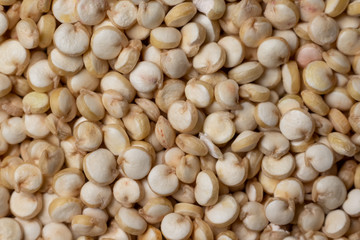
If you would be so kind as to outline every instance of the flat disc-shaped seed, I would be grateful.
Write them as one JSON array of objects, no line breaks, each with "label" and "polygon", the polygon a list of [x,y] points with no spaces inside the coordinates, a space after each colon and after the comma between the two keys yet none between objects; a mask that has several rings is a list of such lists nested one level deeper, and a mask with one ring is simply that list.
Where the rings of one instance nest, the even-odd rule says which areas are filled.
[{"label": "flat disc-shaped seed", "polygon": [[89,46],[90,40],[89,34],[84,26],[79,23],[75,24],[65,23],[58,27],[55,31],[53,40],[56,47],[62,52],[67,55],[74,56],[78,56],[82,54],[87,50]]},{"label": "flat disc-shaped seed", "polygon": [[336,153],[350,157],[355,155],[357,147],[356,146],[347,135],[337,132],[333,132],[329,134],[327,138],[329,142],[330,146]]},{"label": "flat disc-shaped seed", "polygon": [[161,222],[165,215],[169,214],[169,213],[173,212],[173,208],[172,204],[167,198],[163,197],[155,197],[149,199],[142,209],[139,209],[139,214],[149,223],[153,224]]},{"label": "flat disc-shaped seed", "polygon": [[89,207],[103,209],[107,207],[110,203],[113,196],[112,194],[111,187],[107,185],[105,186],[100,186],[96,184],[89,181],[82,186],[80,193],[80,198],[82,202],[83,203],[87,206]]},{"label": "flat disc-shaped seed", "polygon": [[288,178],[279,182],[276,187],[274,193],[274,197],[282,198],[295,201],[295,203],[303,204],[305,195],[305,191],[302,182],[295,178]]},{"label": "flat disc-shaped seed", "polygon": [[312,166],[308,166],[305,161],[305,153],[300,153],[295,156],[296,166],[296,168],[294,174],[297,178],[303,182],[309,182],[316,179],[319,174],[316,170],[314,170]]},{"label": "flat disc-shaped seed", "polygon": [[322,45],[330,44],[336,41],[339,32],[339,28],[337,23],[333,18],[329,17],[324,14],[320,14],[311,19],[308,25],[308,31],[310,39],[317,44]]},{"label": "flat disc-shaped seed", "polygon": [[333,166],[335,159],[334,160],[334,155],[330,148],[323,144],[314,144],[308,148],[307,149],[305,153],[305,161],[311,165],[316,171],[320,172],[324,172],[328,170]]},{"label": "flat disc-shaped seed", "polygon": [[134,180],[133,180],[129,178],[121,178],[117,181],[116,181],[113,187],[113,194],[116,200],[120,202],[121,203],[128,204],[132,204],[137,202],[142,196],[142,189],[140,184]]},{"label": "flat disc-shaped seed", "polygon": [[234,36],[228,36],[221,38],[218,42],[218,44],[225,50],[226,54],[226,60],[223,67],[230,68],[234,67],[238,65],[244,60],[245,54],[245,48],[239,38],[238,38]]},{"label": "flat disc-shaped seed", "polygon": [[122,155],[118,160],[119,161],[120,159],[120,164],[122,169],[126,175],[128,177],[136,180],[144,178],[149,172],[151,168],[152,163],[152,159],[150,154],[145,150],[143,148],[137,147],[131,147],[127,149],[126,149],[124,153]]},{"label": "flat disc-shaped seed", "polygon": [[225,51],[221,46],[216,43],[212,42],[205,45],[201,48],[198,54],[194,57],[193,62],[193,66],[199,73],[204,74],[210,74],[215,72],[219,70],[225,63],[226,59],[226,55]]},{"label": "flat disc-shaped seed", "polygon": [[57,86],[60,79],[58,75],[54,72],[52,70],[50,67],[48,60],[44,59],[37,62],[30,66],[28,70],[28,77],[27,79],[30,86],[30,87],[36,91],[41,92],[47,92],[51,90]]},{"label": "flat disc-shaped seed", "polygon": [[228,152],[224,154],[222,159],[220,158],[216,163],[216,174],[217,174],[220,181],[224,184],[228,186],[237,186],[243,183],[246,179],[248,171],[248,166],[249,164],[247,159],[245,158],[242,159],[234,153]]},{"label": "flat disc-shaped seed", "polygon": [[108,60],[113,59],[118,56],[123,47],[127,45],[128,41],[124,33],[114,27],[110,26],[104,26],[96,29],[91,38],[91,49],[95,56],[99,58],[104,60]]},{"label": "flat disc-shaped seed", "polygon": [[71,0],[54,0],[52,3],[52,11],[55,17],[59,22],[64,23],[73,23],[77,21],[78,21],[77,16],[76,9],[76,5],[77,1]]},{"label": "flat disc-shaped seed", "polygon": [[273,68],[278,67],[283,64],[289,61],[290,53],[290,49],[288,44],[284,39],[276,37],[270,37],[266,39],[259,45],[259,46],[257,50],[257,57],[259,62],[264,66],[269,68]]},{"label": "flat disc-shaped seed", "polygon": [[220,197],[219,196],[219,201],[214,205],[206,208],[205,211],[205,218],[212,224],[217,227],[226,227],[232,224],[236,219],[238,217],[240,208],[234,197],[230,195],[224,195]]},{"label": "flat disc-shaped seed", "polygon": [[360,190],[358,189],[353,189],[348,193],[347,198],[344,202],[342,206],[342,207],[346,213],[352,217],[357,217],[360,215],[359,200],[360,194]]},{"label": "flat disc-shaped seed", "polygon": [[109,150],[116,156],[121,154],[126,148],[130,146],[130,141],[125,129],[120,126],[116,124],[108,124],[104,126],[103,126],[102,130],[104,135],[104,143],[108,150]]},{"label": "flat disc-shaped seed", "polygon": [[190,235],[192,231],[193,227],[192,223],[189,217],[186,217],[180,214],[176,213],[169,213],[169,214],[165,216],[161,223],[161,230],[166,239],[187,239]]},{"label": "flat disc-shaped seed", "polygon": [[312,200],[321,206],[326,210],[332,210],[338,208],[345,201],[347,192],[344,184],[340,178],[336,176],[322,176],[317,179],[314,183],[312,189]]},{"label": "flat disc-shaped seed", "polygon": [[101,148],[88,154],[84,159],[83,166],[85,174],[88,179],[100,185],[107,185],[114,181],[118,173],[116,167],[116,163],[115,158],[109,150]]},{"label": "flat disc-shaped seed", "polygon": [[131,1],[120,1],[116,3],[115,3],[107,13],[110,19],[118,28],[122,29],[126,29],[131,27],[136,21],[137,9]]},{"label": "flat disc-shaped seed", "polygon": [[126,78],[121,74],[115,71],[110,71],[101,79],[100,86],[100,87],[103,93],[104,92],[108,90],[114,90],[120,93],[128,102],[132,102],[135,97],[136,93],[136,91],[128,79]]},{"label": "flat disc-shaped seed", "polygon": [[294,170],[295,170],[295,159],[290,153],[279,159],[276,159],[271,157],[265,156],[262,161],[262,169],[267,176],[272,178],[279,179],[284,179],[291,175]]},{"label": "flat disc-shaped seed", "polygon": [[85,178],[81,170],[74,168],[66,168],[60,171],[54,176],[52,186],[56,194],[63,197],[73,197],[78,196],[79,192],[80,194],[80,189],[85,182]]},{"label": "flat disc-shaped seed", "polygon": [[279,126],[281,132],[287,139],[292,140],[300,140],[309,139],[312,135],[315,129],[315,125],[314,121],[309,113],[303,110],[299,109],[294,109],[285,113],[282,117],[280,121]]},{"label": "flat disc-shaped seed", "polygon": [[62,76],[67,75],[71,75],[75,74],[81,70],[83,66],[83,61],[81,56],[75,57],[71,57],[66,55],[62,53],[57,49],[55,48],[49,55],[49,64],[53,71]]},{"label": "flat disc-shaped seed", "polygon": [[338,209],[339,210],[335,210],[328,213],[325,219],[324,225],[322,229],[322,230],[326,235],[327,236],[331,238],[337,238],[343,236],[347,231],[350,227],[350,219],[348,215],[342,210]]},{"label": "flat disc-shaped seed", "polygon": [[181,35],[180,31],[175,28],[171,27],[158,27],[154,29],[153,29],[150,34],[150,43],[154,46],[160,49],[167,49],[176,48],[180,43],[181,39]]},{"label": "flat disc-shaped seed", "polygon": [[134,235],[139,235],[145,232],[147,226],[147,222],[143,219],[135,209],[131,208],[129,208],[121,207],[117,214],[116,213],[115,219],[116,221],[123,230],[128,233]]},{"label": "flat disc-shaped seed", "polygon": [[0,72],[4,74],[12,74],[21,75],[29,63],[30,59],[29,51],[23,47],[19,41],[11,39],[5,41],[0,44]]},{"label": "flat disc-shaped seed", "polygon": [[132,85],[137,91],[146,93],[149,92],[153,91],[157,88],[162,86],[163,80],[163,75],[161,69],[155,64],[151,62],[147,61],[142,61],[138,63],[130,74],[129,79]]},{"label": "flat disc-shaped seed", "polygon": [[265,206],[265,213],[267,218],[271,223],[279,225],[285,225],[290,223],[293,219],[295,215],[295,203],[292,201],[287,201],[283,199],[279,198],[270,198],[267,202]]},{"label": "flat disc-shaped seed", "polygon": [[289,0],[278,0],[270,2],[266,5],[266,7],[264,13],[264,15],[272,24],[275,28],[282,30],[289,29],[295,26],[299,20],[300,14],[298,8],[295,4],[295,3]]},{"label": "flat disc-shaped seed", "polygon": [[264,206],[261,204],[255,201],[250,201],[241,206],[240,213],[239,217],[240,219],[248,229],[255,231],[261,231],[265,228],[268,223],[268,221],[265,215]]},{"label": "flat disc-shaped seed", "polygon": [[55,199],[50,203],[49,208],[49,214],[52,220],[56,221],[57,222],[65,222],[70,223],[73,216],[81,214],[82,208],[82,203],[79,199],[70,197],[62,197]]},{"label": "flat disc-shaped seed", "polygon": [[318,94],[323,94],[327,93],[331,91],[335,85],[335,79],[333,75],[332,71],[325,62],[321,61],[315,61],[310,63],[306,66],[306,67],[303,72],[303,77],[305,85],[311,90]]},{"label": "flat disc-shaped seed", "polygon": [[105,18],[106,14],[105,9],[106,11],[107,5],[107,4],[106,0],[78,0],[80,1],[76,1],[76,9],[77,15],[79,19],[83,24],[88,25],[94,25],[98,24]]},{"label": "flat disc-shaped seed", "polygon": [[212,113],[206,117],[203,128],[203,130],[213,142],[213,143],[218,144],[222,144],[226,143],[234,136],[235,132],[235,125],[232,119],[234,117],[231,113],[223,111],[219,111],[219,112]]},{"label": "flat disc-shaped seed", "polygon": [[1,238],[6,239],[19,240],[23,239],[23,233],[21,228],[19,224],[15,219],[11,218],[3,217],[5,218],[0,218],[0,234]]},{"label": "flat disc-shaped seed", "polygon": [[195,106],[192,102],[179,100],[170,105],[169,109],[168,110],[168,119],[172,127],[176,130],[180,132],[188,132],[192,130],[195,126],[198,120],[198,114]]},{"label": "flat disc-shaped seed", "polygon": [[196,201],[199,205],[204,206],[210,206],[216,203],[218,199],[219,189],[219,183],[217,178],[213,172],[209,170],[204,170],[197,175],[195,188],[194,191]]},{"label": "flat disc-shaped seed", "polygon": [[42,207],[42,199],[40,194],[31,194],[20,192],[21,193],[13,192],[10,199],[10,209],[12,213],[13,214],[18,217],[25,219],[30,219],[37,215],[40,211]]},{"label": "flat disc-shaped seed", "polygon": [[161,165],[157,165],[151,169],[147,178],[149,185],[154,192],[160,195],[167,196],[172,194],[175,193],[179,186],[179,181],[176,175],[174,170],[176,170],[168,166],[163,164],[159,164]]},{"label": "flat disc-shaped seed", "polygon": [[29,163],[25,163],[16,168],[15,172],[14,170],[14,175],[15,189],[23,191],[23,192],[32,193],[36,192],[39,189],[43,183],[43,177],[41,172],[39,168],[35,165],[33,165]]}]

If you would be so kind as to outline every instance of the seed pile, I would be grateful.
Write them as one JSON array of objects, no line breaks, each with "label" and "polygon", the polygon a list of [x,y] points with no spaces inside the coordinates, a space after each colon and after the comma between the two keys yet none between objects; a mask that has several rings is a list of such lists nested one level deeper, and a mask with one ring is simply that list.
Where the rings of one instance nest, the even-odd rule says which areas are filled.
[{"label": "seed pile", "polygon": [[67,0],[0,0],[0,240],[163,240],[360,240],[360,0]]}]

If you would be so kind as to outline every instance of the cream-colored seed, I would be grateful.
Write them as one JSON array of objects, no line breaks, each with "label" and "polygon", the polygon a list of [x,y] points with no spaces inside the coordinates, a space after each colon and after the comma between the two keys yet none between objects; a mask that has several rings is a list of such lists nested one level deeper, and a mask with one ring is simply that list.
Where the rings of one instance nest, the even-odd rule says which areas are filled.
[{"label": "cream-colored seed", "polygon": [[130,1],[120,1],[110,7],[112,8],[111,9],[107,11],[107,14],[114,25],[121,29],[127,29],[131,27],[136,21],[137,15],[137,9],[135,5]]},{"label": "cream-colored seed", "polygon": [[285,113],[280,120],[279,127],[281,132],[287,139],[292,140],[300,140],[309,139],[312,135],[315,129],[315,124],[313,119],[312,119],[310,114],[304,110],[300,109],[294,109]]},{"label": "cream-colored seed", "polygon": [[191,221],[189,217],[176,213],[168,213],[164,218],[161,223],[161,230],[164,236],[168,239],[177,239],[181,240],[188,239],[192,232],[193,228],[192,222]]},{"label": "cream-colored seed", "polygon": [[300,88],[301,79],[300,77],[300,73],[297,62],[296,64],[296,61],[289,61],[289,62],[283,65],[282,68],[282,80],[284,88],[285,91],[289,94],[296,94],[299,92]]},{"label": "cream-colored seed", "polygon": [[236,201],[234,197],[230,195],[221,195],[219,198],[218,202],[214,205],[210,207],[206,207],[205,212],[205,218],[208,222],[216,227],[226,227],[232,224],[236,219],[239,216],[240,208]]},{"label": "cream-colored seed", "polygon": [[0,72],[4,74],[11,74],[20,75],[22,74],[29,63],[30,59],[30,54],[28,50],[22,46],[20,42],[18,40],[10,39],[5,41],[0,44]]},{"label": "cream-colored seed", "polygon": [[207,44],[203,46],[193,60],[193,66],[199,73],[204,74],[210,74],[215,72],[219,70],[225,64],[226,58],[226,54],[225,50],[218,44],[213,42]]},{"label": "cream-colored seed", "polygon": [[30,66],[28,70],[28,77],[27,79],[29,84],[32,89],[38,92],[47,92],[57,87],[59,83],[60,79],[60,78],[50,67],[49,61],[44,59],[37,62]]},{"label": "cream-colored seed", "polygon": [[31,49],[36,48],[39,44],[40,35],[36,23],[30,18],[25,18],[27,19],[23,19],[18,22],[15,28],[16,29],[16,33],[20,43],[27,49]]},{"label": "cream-colored seed", "polygon": [[264,16],[271,22],[274,27],[280,30],[284,30],[289,29],[295,26],[299,20],[300,15],[298,7],[292,1],[288,0],[278,0],[274,1],[271,1],[267,4],[264,12]]},{"label": "cream-colored seed", "polygon": [[176,28],[170,27],[159,27],[154,29],[153,29],[150,34],[150,43],[154,46],[160,49],[170,49],[178,47],[180,43],[181,39],[181,33]]},{"label": "cream-colored seed", "polygon": [[[279,86],[279,84],[281,81],[282,80],[281,71],[280,67],[276,68],[269,68],[265,69],[261,77],[256,80],[255,83],[266,87],[270,89],[273,89]],[[278,100],[278,97],[271,102],[277,103],[279,99]],[[273,93],[279,95],[274,90]]]},{"label": "cream-colored seed", "polygon": [[191,57],[195,56],[198,52],[206,37],[206,30],[201,24],[193,22],[191,22],[182,27],[181,32],[182,37],[181,42],[179,47],[184,50],[185,54],[186,53],[187,57]]},{"label": "cream-colored seed", "polygon": [[283,38],[275,37],[270,37],[262,41],[259,46],[257,52],[257,56],[260,63],[266,67],[271,68],[278,67],[283,64],[289,61],[290,53],[290,48],[288,44]]},{"label": "cream-colored seed", "polygon": [[11,213],[17,217],[24,219],[30,219],[34,217],[39,213],[42,208],[42,200],[41,195],[40,193],[32,194],[20,192],[19,193],[15,192],[14,191],[11,195],[9,203],[10,205],[10,209]]},{"label": "cream-colored seed", "polygon": [[177,49],[172,49],[165,52],[161,53],[160,60],[160,64],[161,68],[166,75],[170,78],[180,78],[184,76],[188,71],[191,65],[190,64],[187,58],[186,53],[182,49],[176,48]]},{"label": "cream-colored seed", "polygon": [[263,135],[262,133],[258,133],[246,130],[240,134],[238,135],[231,145],[231,150],[234,152],[247,152],[253,150],[257,145],[260,139]]},{"label": "cream-colored seed", "polygon": [[348,6],[347,7],[347,14],[350,16],[359,16],[360,12],[359,13],[360,2],[356,0],[351,2],[350,2]]},{"label": "cream-colored seed", "polygon": [[298,48],[295,55],[295,59],[297,63],[300,68],[304,68],[310,63],[314,61],[318,61],[322,60],[323,49],[319,46],[313,43],[307,43]]},{"label": "cream-colored seed", "polygon": [[321,96],[309,90],[305,90],[301,92],[301,95],[305,105],[313,112],[320,115],[320,116],[324,116],[328,114],[330,110],[330,108],[329,107]]},{"label": "cream-colored seed", "polygon": [[92,236],[97,236],[101,235],[105,233],[107,228],[106,222],[102,219],[99,219],[91,216],[85,215],[78,215],[74,216],[71,222],[71,226],[72,232],[77,235]]},{"label": "cream-colored seed", "polygon": [[265,213],[266,217],[271,223],[279,225],[285,225],[291,222],[293,219],[295,215],[295,203],[291,200],[286,200],[279,198],[271,198],[266,202],[265,207]]},{"label": "cream-colored seed", "polygon": [[142,26],[136,22],[131,28],[125,30],[125,32],[128,38],[136,40],[144,40],[150,35],[150,31],[152,30],[146,28]]},{"label": "cream-colored seed", "polygon": [[270,90],[266,87],[257,84],[249,83],[247,84],[241,85],[239,88],[239,93],[240,97],[247,99],[253,102],[265,102],[269,100],[270,96]]},{"label": "cream-colored seed", "polygon": [[[82,203],[89,207],[96,208],[104,209],[105,208],[109,205],[112,197],[112,192],[110,186],[100,186],[89,181],[88,181],[81,187],[80,194],[80,198]],[[79,200],[80,199],[75,198],[75,200]]]},{"label": "cream-colored seed", "polygon": [[360,43],[359,45],[360,32],[356,29],[351,28],[348,28],[341,30],[338,36],[336,44],[337,49],[343,53],[347,55],[357,55],[360,51]]},{"label": "cream-colored seed", "polygon": [[99,58],[90,50],[89,50],[83,55],[83,59],[84,65],[89,74],[97,78],[102,77],[108,72],[109,66],[107,62],[107,61],[104,60]]},{"label": "cream-colored seed", "polygon": [[333,18],[329,17],[324,14],[320,14],[311,19],[308,25],[308,31],[310,39],[317,44],[321,46],[325,45],[330,44],[336,41],[337,36],[339,32],[339,28],[336,22]]},{"label": "cream-colored seed", "polygon": [[124,47],[128,44],[128,40],[124,33],[118,29],[114,27],[110,26],[104,26],[95,30],[91,38],[91,43],[90,43],[93,54],[97,57],[104,60],[109,60],[114,58],[118,56],[123,47]]},{"label": "cream-colored seed", "polygon": [[164,19],[165,15],[165,11],[161,3],[156,1],[151,1],[147,2],[143,1],[145,2],[140,2],[139,7],[137,14],[137,22],[144,27],[150,29],[154,29],[160,26]]},{"label": "cream-colored seed", "polygon": [[21,225],[14,219],[6,217],[2,217],[4,218],[0,218],[0,232],[1,236],[5,239],[11,239],[18,240],[23,239],[23,230],[21,229]]},{"label": "cream-colored seed", "polygon": [[264,174],[271,178],[280,179],[278,180],[284,179],[288,177],[292,174],[295,169],[296,163],[295,165],[295,160],[291,153],[289,153],[284,156],[278,159],[272,157],[264,156],[264,157],[262,161],[262,170]]},{"label": "cream-colored seed", "polygon": [[246,47],[254,48],[258,47],[263,40],[272,35],[272,26],[270,22],[267,18],[261,17],[253,17],[248,19],[241,25],[239,34],[240,36],[241,41],[243,42]]},{"label": "cream-colored seed", "polygon": [[220,182],[227,186],[232,187],[241,185],[246,180],[249,166],[249,163],[247,158],[242,159],[235,153],[228,152],[223,155],[223,157],[218,160],[215,167]]},{"label": "cream-colored seed", "polygon": [[48,58],[51,69],[56,73],[61,76],[69,76],[73,75],[77,73],[82,70],[83,64],[83,60],[81,56],[73,57],[66,55],[62,53],[56,48],[54,48],[50,53]]},{"label": "cream-colored seed", "polygon": [[274,132],[268,131],[270,132],[265,132],[258,145],[260,151],[267,156],[273,157],[275,158],[279,158],[283,156],[289,152],[290,146],[289,140],[286,139],[285,136],[280,133],[276,132]]},{"label": "cream-colored seed", "polygon": [[359,0],[241,0],[121,0],[0,0],[0,216],[0,238],[32,240],[92,240],[96,239],[183,240],[258,240],[298,240],[359,240],[359,229],[360,145],[360,90]]},{"label": "cream-colored seed", "polygon": [[[152,91],[162,86],[163,82],[163,76],[162,72],[159,67],[155,64],[151,62],[145,61],[141,61],[143,62],[139,62],[130,74],[129,79],[132,85],[137,91],[147,93]],[[142,73],[144,72],[148,73],[145,75]]]},{"label": "cream-colored seed", "polygon": [[39,190],[43,183],[43,176],[39,168],[35,165],[29,163],[25,163],[20,165],[15,169],[14,174],[14,187],[17,192],[35,193],[35,192]]},{"label": "cream-colored seed", "polygon": [[325,219],[324,225],[322,229],[323,232],[329,237],[333,238],[337,238],[343,236],[349,228],[350,226],[350,219],[348,215],[342,210],[335,210],[328,213]]},{"label": "cream-colored seed", "polygon": [[[102,185],[108,185],[114,181],[118,174],[116,167],[116,163],[115,159],[113,155],[109,150],[100,148],[86,155],[84,158],[83,166],[86,177],[91,181],[97,184]],[[103,161],[99,161],[100,158]]]},{"label": "cream-colored seed", "polygon": [[63,23],[55,30],[54,34],[53,41],[56,47],[63,53],[67,55],[74,56],[78,56],[86,52],[89,46],[90,40],[89,33],[86,28],[86,27],[79,23],[74,24],[67,23]]},{"label": "cream-colored seed", "polygon": [[123,171],[126,176],[135,180],[138,180],[143,178],[148,175],[149,172],[152,166],[152,157],[151,155],[146,149],[134,146],[130,146],[132,147],[127,148],[123,153],[118,159],[118,163],[121,167]]},{"label": "cream-colored seed", "polygon": [[206,117],[204,124],[204,131],[212,141],[216,144],[222,144],[226,143],[234,136],[235,132],[235,125],[233,121],[234,115],[228,112],[219,111],[211,114]]},{"label": "cream-colored seed", "polygon": [[115,71],[111,71],[106,74],[101,80],[100,85],[101,91],[104,92],[108,90],[114,90],[120,93],[128,102],[132,102],[135,97],[136,93],[135,88],[131,85],[130,81],[121,74]]},{"label": "cream-colored seed", "polygon": [[341,179],[336,176],[322,176],[317,179],[313,184],[312,193],[312,200],[317,203],[326,210],[332,210],[337,208],[343,204],[346,198],[346,189],[344,184]]},{"label": "cream-colored seed", "polygon": [[238,83],[240,84],[244,84],[252,82],[257,79],[263,74],[264,70],[263,66],[258,62],[256,61],[250,61],[241,64],[231,69],[228,74],[230,78],[234,80]]},{"label": "cream-colored seed", "polygon": [[306,205],[305,205],[303,210],[300,211],[298,218],[298,224],[300,229],[305,232],[312,231],[316,231],[320,230],[325,218],[323,209],[319,206],[317,204],[311,203]]},{"label": "cream-colored seed", "polygon": [[206,16],[202,14],[198,13],[192,20],[194,20],[192,21],[201,25],[205,28],[206,32],[206,34],[205,43],[214,42],[214,41],[218,41],[220,37],[220,26],[218,22],[210,19]]},{"label": "cream-colored seed", "polygon": [[262,12],[262,10],[261,5],[257,2],[259,1],[249,0],[251,1],[240,2],[236,4],[235,4],[232,16],[231,15],[231,20],[233,24],[239,28],[240,28],[241,24],[249,18],[252,17],[260,16]]},{"label": "cream-colored seed", "polygon": [[339,1],[341,0],[328,0],[330,1],[326,1],[325,11],[323,11],[331,17],[335,17],[341,14],[346,8],[349,3],[349,0]]},{"label": "cream-colored seed", "polygon": [[174,6],[166,15],[164,19],[165,24],[170,27],[181,27],[185,25],[187,23],[193,18],[197,11],[196,7],[193,3],[189,2],[185,2]]}]

